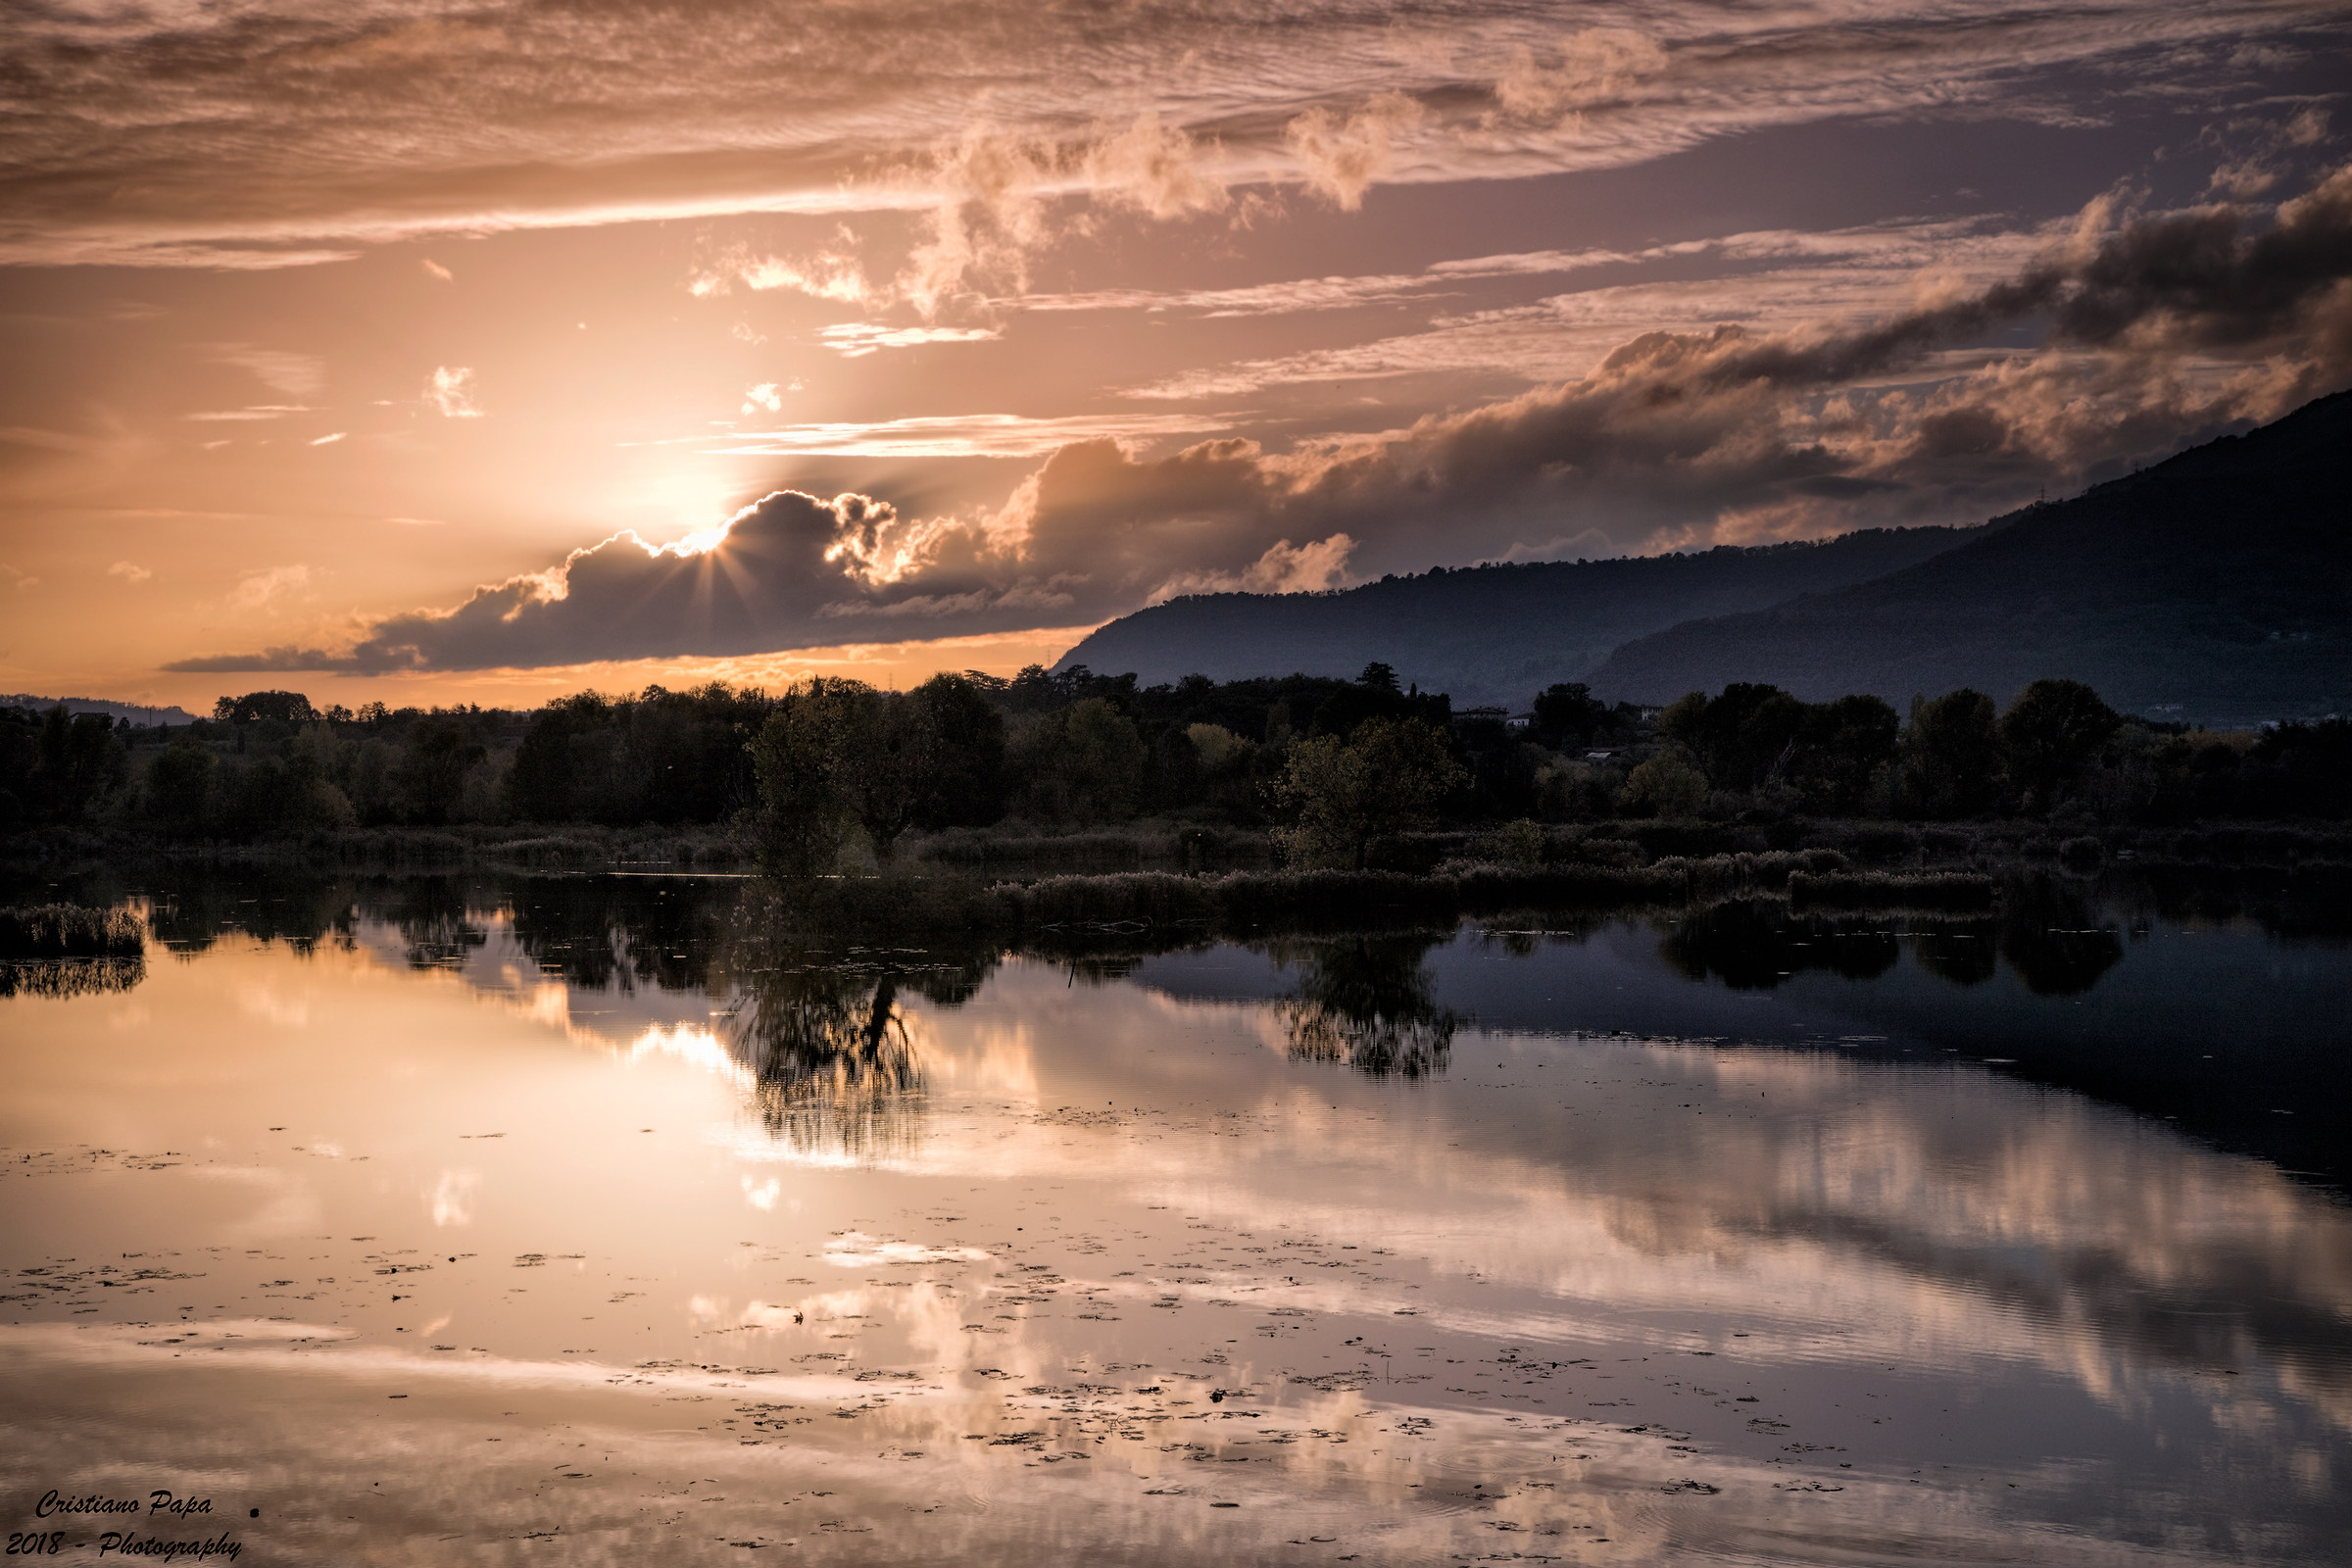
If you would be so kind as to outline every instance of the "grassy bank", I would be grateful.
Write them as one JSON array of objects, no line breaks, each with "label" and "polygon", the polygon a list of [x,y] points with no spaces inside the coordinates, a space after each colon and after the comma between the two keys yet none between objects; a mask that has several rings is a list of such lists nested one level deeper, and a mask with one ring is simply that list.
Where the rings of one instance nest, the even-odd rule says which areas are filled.
[{"label": "grassy bank", "polygon": [[1538,909],[1627,910],[1672,908],[1740,897],[1798,897],[1818,908],[1988,909],[1996,900],[1993,878],[1966,873],[1836,875],[1809,872],[1804,855],[1668,858],[1646,866],[1533,865],[1453,862],[1425,875],[1392,871],[1238,871],[1212,875],[1143,871],[991,882],[966,874],[904,871],[884,876],[763,883],[757,913],[780,929],[907,935],[959,932],[1013,941],[1062,933],[1109,933],[1187,928],[1207,935],[1241,935],[1267,930],[1327,931],[1417,927]]}]

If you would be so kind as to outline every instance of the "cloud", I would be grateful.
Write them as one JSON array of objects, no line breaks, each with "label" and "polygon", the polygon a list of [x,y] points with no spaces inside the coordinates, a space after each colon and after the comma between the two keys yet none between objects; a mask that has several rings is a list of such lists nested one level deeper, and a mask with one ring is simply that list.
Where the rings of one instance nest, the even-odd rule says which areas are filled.
[{"label": "cloud", "polygon": [[1669,57],[1659,43],[1641,33],[1623,28],[1595,27],[1567,35],[1549,64],[1540,62],[1532,48],[1517,48],[1495,84],[1494,95],[1505,116],[1521,120],[1575,121],[1580,110],[1607,99],[1636,82],[1666,71]]},{"label": "cloud", "polygon": [[1268,548],[1262,556],[1240,572],[1183,573],[1163,581],[1148,598],[1154,602],[1186,594],[1241,591],[1275,594],[1321,591],[1345,586],[1348,582],[1348,564],[1355,543],[1347,533],[1336,533],[1325,539],[1295,547],[1286,537]]},{"label": "cloud", "polygon": [[1312,108],[1288,122],[1284,138],[1298,160],[1306,186],[1346,212],[1359,209],[1365,189],[1394,170],[1396,139],[1422,124],[1427,113],[1419,101],[1396,91],[1374,96],[1345,120],[1323,107]]},{"label": "cloud", "polygon": [[1138,443],[1226,429],[1230,416],[1215,415],[1132,415],[1077,416],[1044,418],[1005,415],[913,416],[875,422],[802,423],[777,430],[739,432],[723,445],[707,449],[710,455],[739,456],[823,455],[896,459],[987,457],[1031,458],[1046,455],[1070,442],[1097,439]]},{"label": "cloud", "polygon": [[259,610],[275,599],[308,586],[313,576],[312,567],[298,564],[251,573],[242,578],[228,597],[231,606],[244,611]]},{"label": "cloud", "polygon": [[848,249],[823,251],[805,258],[756,257],[741,246],[731,248],[713,264],[698,270],[688,281],[688,291],[699,298],[727,294],[738,284],[754,292],[787,289],[819,299],[862,305],[887,299],[889,291],[867,281],[860,263]]},{"label": "cloud", "polygon": [[1218,152],[1214,142],[1200,141],[1176,125],[1165,123],[1156,112],[1145,111],[1123,131],[1107,136],[1085,150],[1079,159],[1090,183],[1107,205],[1134,209],[1162,220],[1224,210],[1232,198],[1225,182],[1209,171],[1208,165]]},{"label": "cloud", "polygon": [[108,574],[121,577],[133,584],[144,582],[150,579],[153,574],[151,570],[126,560],[122,560],[115,563],[107,568]]},{"label": "cloud", "polygon": [[217,422],[221,421],[253,421],[276,419],[288,414],[314,412],[306,405],[255,405],[236,410],[191,413],[183,417],[193,421]]},{"label": "cloud", "polygon": [[337,431],[328,433],[312,439],[307,443],[311,446],[318,447],[337,443],[347,439],[348,432]]},{"label": "cloud", "polygon": [[424,391],[424,399],[446,418],[480,418],[483,415],[474,402],[475,372],[471,368],[439,367],[433,371]]},{"label": "cloud", "polygon": [[842,618],[917,621],[962,635],[1105,618],[1168,594],[1221,588],[1296,591],[1427,563],[1434,517],[1452,561],[1502,559],[1531,540],[1573,541],[1591,554],[1807,536],[1856,525],[1974,519],[2186,440],[2265,418],[2352,379],[2352,166],[2266,213],[2226,206],[2147,213],[2117,197],[2094,202],[2031,260],[1987,283],[1932,282],[1901,308],[1859,325],[1647,331],[1623,340],[1582,375],[1392,430],[1302,442],[1284,452],[1223,436],[1155,457],[1133,440],[1183,425],[1026,421],[1004,416],[780,430],[727,450],[1015,452],[1025,443],[1057,443],[999,508],[913,517],[869,495],[778,492],[690,544],[658,547],[619,533],[543,571],[481,587],[456,609],[396,614],[370,625],[349,649],[286,649],[180,662],[173,669],[402,669],[573,664],[615,659],[736,655],[837,643]]},{"label": "cloud", "polygon": [[298,399],[315,398],[325,389],[325,364],[320,358],[294,352],[264,349],[244,344],[225,344],[215,347],[213,359],[246,369],[274,390]]},{"label": "cloud", "polygon": [[421,270],[429,277],[442,282],[454,282],[454,274],[450,270],[428,258],[422,258],[420,262]]},{"label": "cloud", "polygon": [[740,412],[747,416],[762,409],[770,413],[780,412],[782,405],[782,396],[778,383],[771,381],[757,384],[747,389]]},{"label": "cloud", "polygon": [[907,296],[939,303],[1017,259],[1063,196],[1173,220],[1239,211],[1241,185],[1302,185],[1347,206],[1376,181],[1485,179],[1628,166],[1763,127],[1896,115],[2098,117],[2125,100],[2210,106],[2328,46],[2338,9],[2327,0],[2174,0],[2014,9],[1903,0],[1849,11],[1691,3],[1642,9],[1641,33],[1602,26],[1563,35],[1556,17],[1514,0],[1432,0],[1404,29],[1385,8],[1307,8],[1262,0],[1196,7],[1058,9],[996,0],[911,12],[894,0],[854,0],[787,11],[690,10],[678,26],[623,29],[594,5],[479,0],[459,20],[409,15],[405,4],[328,8],[260,0],[224,14],[169,7],[41,7],[12,18],[9,157],[0,163],[0,256],[12,262],[249,268],[314,265],[370,245],[433,236],[753,214],[931,214]]},{"label": "cloud", "polygon": [[1000,328],[903,327],[895,328],[858,321],[821,327],[818,335],[824,346],[850,358],[865,357],[886,348],[917,347],[930,344],[992,341],[1002,336]]}]

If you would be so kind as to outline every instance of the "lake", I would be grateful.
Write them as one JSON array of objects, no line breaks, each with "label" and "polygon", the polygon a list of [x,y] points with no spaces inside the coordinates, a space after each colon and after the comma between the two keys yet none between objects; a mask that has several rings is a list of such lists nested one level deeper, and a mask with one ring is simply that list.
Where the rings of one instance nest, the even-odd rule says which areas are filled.
[{"label": "lake", "polygon": [[[153,931],[142,967],[80,977],[20,970],[0,1005],[0,1471],[11,1532],[234,1544],[258,1563],[812,1561],[854,1563],[2345,1562],[2352,1550],[2352,1215],[2345,1203],[2352,961],[2339,914],[2146,882],[2016,884],[1995,918],[1788,914],[1782,905],[1213,942],[1179,932],[1063,932],[1023,953],[752,939],[731,879],[649,876],[359,878],[186,871],[98,875],[24,894],[129,901]],[[38,1513],[47,1493],[137,1511]]]}]

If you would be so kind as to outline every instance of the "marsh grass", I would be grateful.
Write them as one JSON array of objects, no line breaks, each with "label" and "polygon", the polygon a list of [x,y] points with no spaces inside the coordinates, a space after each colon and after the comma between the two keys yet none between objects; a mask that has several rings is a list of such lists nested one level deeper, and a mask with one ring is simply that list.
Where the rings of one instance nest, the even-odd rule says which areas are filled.
[{"label": "marsh grass", "polygon": [[0,959],[32,961],[88,958],[136,958],[144,954],[144,933],[141,921],[126,910],[98,908],[63,904],[0,908]]},{"label": "marsh grass", "polygon": [[1996,903],[1996,885],[1992,877],[1970,872],[1942,871],[1912,873],[1873,871],[1820,874],[1796,873],[1788,879],[1788,890],[1793,908],[1906,909],[1956,911],[1989,911]]},{"label": "marsh grass", "polygon": [[26,996],[53,1000],[128,991],[145,979],[144,958],[75,958],[72,959],[0,961],[0,998]]}]

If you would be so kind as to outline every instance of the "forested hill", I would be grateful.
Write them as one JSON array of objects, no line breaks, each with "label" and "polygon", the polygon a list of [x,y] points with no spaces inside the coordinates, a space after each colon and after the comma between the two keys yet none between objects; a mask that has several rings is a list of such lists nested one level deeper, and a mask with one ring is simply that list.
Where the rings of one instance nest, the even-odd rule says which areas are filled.
[{"label": "forested hill", "polygon": [[1200,673],[1218,680],[1298,673],[1350,677],[1375,660],[1393,665],[1401,679],[1451,694],[1457,707],[1498,702],[1518,706],[1549,683],[1586,679],[1619,644],[1695,616],[1724,615],[1855,583],[1908,567],[1981,534],[1983,528],[1874,529],[1827,540],[1646,558],[1482,566],[1390,578],[1336,593],[1305,595],[1218,594],[1182,597],[1102,626],[1067,653],[1055,667],[1137,673],[1146,686]]},{"label": "forested hill", "polygon": [[192,722],[196,716],[175,706],[154,706],[80,697],[54,698],[27,694],[0,694],[0,708],[13,707],[43,712],[62,704],[71,714],[93,712],[119,719],[127,718],[135,725],[177,725]]},{"label": "forested hill", "polygon": [[2322,399],[2271,425],[2205,445],[2071,500],[2035,507],[2007,526],[1874,581],[1812,595],[1757,612],[1692,621],[1630,643],[1592,676],[1595,690],[1614,699],[1660,700],[1740,680],[1774,683],[1806,700],[1872,692],[1896,703],[1968,685],[2001,700],[2045,674],[2087,682],[2119,710],[2225,723],[2352,711],[2352,392]]}]

